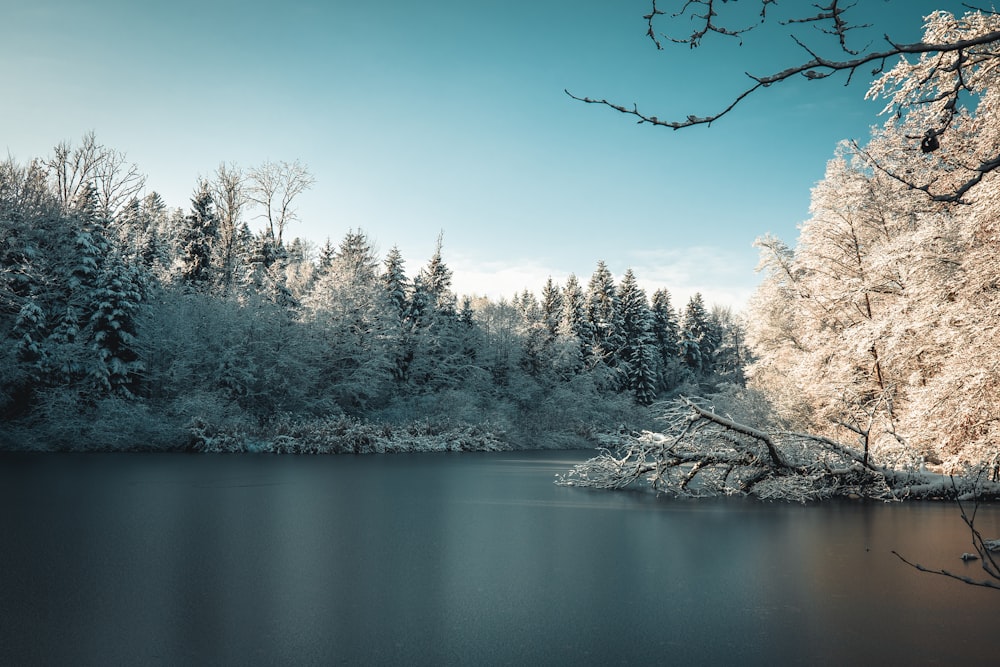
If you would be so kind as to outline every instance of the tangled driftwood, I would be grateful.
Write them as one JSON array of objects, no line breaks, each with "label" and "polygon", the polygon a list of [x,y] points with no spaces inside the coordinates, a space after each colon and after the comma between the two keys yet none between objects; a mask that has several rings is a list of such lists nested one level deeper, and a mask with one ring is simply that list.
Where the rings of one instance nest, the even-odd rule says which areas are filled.
[{"label": "tangled driftwood", "polygon": [[658,432],[646,432],[632,437],[613,450],[606,450],[556,479],[560,485],[612,489],[621,489],[647,483],[657,492],[678,496],[750,495],[761,499],[803,502],[834,497],[848,497],[877,499],[991,497],[1000,497],[1000,485],[975,478],[953,478],[920,470],[917,466],[890,467],[865,457],[861,451],[821,436],[783,431],[765,431],[735,422],[690,399],[681,398],[664,407],[665,430]]}]

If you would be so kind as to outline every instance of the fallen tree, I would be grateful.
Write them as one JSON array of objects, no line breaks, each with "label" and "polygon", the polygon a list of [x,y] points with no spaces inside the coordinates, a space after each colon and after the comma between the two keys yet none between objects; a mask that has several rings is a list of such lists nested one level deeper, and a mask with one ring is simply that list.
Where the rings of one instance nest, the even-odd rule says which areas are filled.
[{"label": "fallen tree", "polygon": [[784,431],[767,431],[742,424],[714,412],[707,405],[684,397],[665,405],[663,416],[665,427],[661,432],[644,432],[627,438],[618,446],[580,464],[556,480],[559,485],[608,489],[632,488],[646,484],[656,492],[674,496],[697,497],[727,495],[748,495],[764,500],[805,502],[836,497],[866,498],[888,501],[910,498],[979,499],[1000,497],[1000,483],[984,480],[978,475],[952,476],[925,471],[916,463],[886,465],[847,445],[822,436]]}]

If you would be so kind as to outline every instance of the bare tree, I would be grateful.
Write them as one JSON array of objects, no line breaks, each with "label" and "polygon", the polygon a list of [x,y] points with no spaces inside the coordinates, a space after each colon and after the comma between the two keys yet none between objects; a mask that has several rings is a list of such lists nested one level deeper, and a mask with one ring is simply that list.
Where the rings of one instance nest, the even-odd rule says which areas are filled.
[{"label": "bare tree", "polygon": [[97,143],[94,131],[85,134],[80,145],[74,149],[69,141],[60,142],[53,150],[53,154],[45,163],[50,172],[56,196],[65,210],[72,204],[89,183],[95,189],[97,212],[105,218],[110,218],[131,200],[139,195],[145,185],[145,175],[140,172],[136,164],[128,162],[125,154]]},{"label": "bare tree", "polygon": [[268,232],[279,246],[282,242],[283,232],[290,223],[298,218],[293,205],[295,198],[314,184],[315,180],[306,166],[297,161],[291,163],[266,161],[260,166],[249,170],[248,198],[262,208],[261,217],[265,217],[268,227]]},{"label": "bare tree", "polygon": [[[876,165],[914,189],[921,190],[938,202],[960,202],[986,175],[1000,168],[1000,155],[995,144],[981,145],[971,151],[975,111],[996,108],[986,93],[996,97],[997,64],[1000,59],[1000,15],[993,11],[964,5],[970,12],[959,18],[943,11],[929,15],[923,41],[901,44],[886,33],[881,43],[855,47],[854,32],[874,26],[853,20],[862,3],[831,0],[811,5],[801,14],[807,3],[791,3],[793,13],[775,17],[779,9],[775,0],[759,0],[759,17],[748,24],[737,23],[748,19],[738,14],[743,3],[714,0],[678,0],[666,3],[651,0],[651,10],[643,17],[648,24],[647,35],[659,50],[665,42],[696,48],[711,34],[742,41],[761,25],[777,23],[803,51],[803,59],[783,69],[765,74],[747,74],[751,83],[734,94],[727,106],[707,115],[688,115],[680,119],[663,119],[638,107],[566,92],[581,102],[603,105],[647,123],[677,130],[697,125],[709,125],[726,115],[750,95],[784,81],[800,78],[814,82],[842,72],[848,83],[859,74],[875,77],[868,97],[888,97],[889,123],[898,125],[910,141],[906,166],[877,160]],[[932,154],[937,157],[932,174],[917,181],[911,165]],[[795,34],[796,27],[802,25],[818,28],[819,39],[806,40]],[[944,151],[946,134],[956,136],[952,151]],[[693,26],[694,30],[681,37],[671,36],[671,32]],[[990,113],[985,123],[996,123],[995,114]],[[665,3],[674,6],[674,10],[663,9]],[[917,63],[906,60],[916,55]],[[886,67],[898,61],[888,72]]]},{"label": "bare tree", "polygon": [[121,210],[128,203],[139,196],[145,186],[146,176],[140,172],[136,164],[127,161],[126,154],[109,148],[103,148],[102,159],[95,165],[94,182],[97,196],[98,210],[104,217],[110,218]]},{"label": "bare tree", "polygon": [[208,185],[215,207],[218,225],[218,236],[215,248],[216,260],[219,266],[223,290],[228,290],[232,285],[234,277],[236,257],[235,246],[242,213],[249,202],[247,187],[247,177],[236,164],[220,163]]}]

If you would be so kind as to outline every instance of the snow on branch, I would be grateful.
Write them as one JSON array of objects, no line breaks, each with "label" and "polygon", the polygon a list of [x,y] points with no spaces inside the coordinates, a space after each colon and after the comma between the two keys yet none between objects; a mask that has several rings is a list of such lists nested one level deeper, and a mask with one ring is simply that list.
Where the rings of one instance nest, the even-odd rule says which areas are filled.
[{"label": "snow on branch", "polygon": [[[766,431],[733,421],[694,400],[683,398],[665,405],[663,415],[665,427],[661,432],[644,432],[631,438],[613,451],[604,449],[600,455],[580,464],[556,481],[559,485],[622,490],[645,482],[656,492],[674,496],[693,497],[731,495],[748,495],[764,500],[804,502],[835,497],[871,498],[885,501],[921,497],[957,497],[968,489],[944,476],[911,470],[891,469],[870,461],[866,463],[863,453],[825,437],[784,431]],[[980,484],[980,495],[1000,496],[1000,484]]]},{"label": "snow on branch", "polygon": [[[914,124],[917,133],[903,132],[911,144],[906,165],[890,159],[876,160],[876,166],[912,189],[923,191],[937,202],[964,203],[966,195],[990,173],[1000,168],[1000,157],[993,146],[981,151],[968,149],[967,130],[955,130],[954,120],[973,118],[978,105],[983,105],[983,91],[993,85],[1000,60],[1000,20],[996,12],[966,5],[970,12],[961,18],[942,11],[927,16],[925,34],[920,42],[900,43],[884,33],[881,47],[870,44],[858,49],[848,44],[849,33],[872,25],[854,22],[846,16],[858,3],[847,4],[832,0],[825,4],[813,4],[807,13],[776,21],[805,54],[797,64],[766,74],[745,73],[751,83],[733,95],[730,102],[715,112],[706,115],[690,114],[680,118],[663,118],[631,105],[565,91],[571,98],[584,103],[602,105],[652,125],[677,129],[711,124],[733,111],[743,100],[760,90],[799,76],[814,82],[842,72],[846,74],[845,85],[861,72],[875,77],[868,97],[882,96],[890,100],[885,112],[893,112],[888,125]],[[660,50],[664,40],[697,48],[710,33],[739,39],[742,46],[744,34],[769,21],[768,8],[775,0],[760,0],[759,23],[744,26],[738,22],[749,20],[737,14],[736,3],[719,3],[714,0],[678,0],[679,9],[673,13],[662,8],[663,2],[652,0],[650,12],[644,16],[648,36]],[[819,33],[835,37],[838,45],[832,55],[822,55],[820,45],[808,42],[790,31],[802,23],[817,28]],[[924,180],[912,176],[913,164],[924,165],[919,158],[933,155],[938,161],[935,174],[949,176],[942,182],[936,182],[934,174]],[[675,28],[692,22],[695,27],[688,37],[671,37],[656,28],[663,21]],[[960,135],[945,151],[944,132]],[[917,55],[917,63],[906,60]]]}]

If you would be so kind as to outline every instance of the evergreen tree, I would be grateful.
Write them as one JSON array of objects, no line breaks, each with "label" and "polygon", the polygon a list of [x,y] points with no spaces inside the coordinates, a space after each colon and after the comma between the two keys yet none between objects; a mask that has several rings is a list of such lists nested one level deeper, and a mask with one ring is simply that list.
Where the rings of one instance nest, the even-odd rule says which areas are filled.
[{"label": "evergreen tree", "polygon": [[694,372],[703,373],[708,373],[712,371],[713,356],[718,342],[706,311],[701,294],[696,292],[689,300],[684,312],[683,322],[680,343],[680,353],[684,365]]},{"label": "evergreen tree", "polygon": [[749,362],[745,340],[746,336],[746,326],[728,307],[714,306],[709,315],[710,327],[718,341],[714,354],[713,365],[715,374],[720,380],[741,386],[745,385],[744,368]]},{"label": "evergreen tree", "polygon": [[331,273],[337,274],[340,281],[346,282],[358,285],[371,285],[375,284],[378,267],[377,255],[368,238],[359,228],[357,231],[349,230],[339,245],[338,249],[330,268]]},{"label": "evergreen tree", "polygon": [[137,394],[141,372],[146,368],[140,358],[137,332],[142,303],[141,277],[136,269],[127,267],[117,255],[112,254],[107,257],[98,286],[91,298],[97,302],[90,319],[92,337],[97,353],[97,362],[90,373],[100,390],[130,398]]},{"label": "evergreen tree", "polygon": [[562,315],[563,301],[561,290],[549,276],[542,290],[542,298],[540,306],[541,310],[541,318],[548,331],[550,339],[554,339],[557,334]]},{"label": "evergreen tree", "polygon": [[92,223],[97,220],[99,207],[98,202],[98,194],[96,188],[91,181],[85,182],[73,201],[72,206],[72,210],[78,218],[86,223]]},{"label": "evergreen tree", "polygon": [[515,297],[512,301],[512,305],[518,310],[523,320],[527,323],[537,322],[541,316],[541,312],[540,305],[535,294],[525,288],[520,295]]},{"label": "evergreen tree", "polygon": [[596,269],[589,282],[587,293],[587,316],[592,328],[592,365],[602,361],[610,368],[615,368],[619,365],[622,346],[622,324],[619,299],[612,275],[603,261],[599,261]]},{"label": "evergreen tree", "polygon": [[654,352],[655,343],[651,331],[652,319],[645,292],[638,284],[632,270],[628,269],[623,277],[620,288],[621,334],[622,341],[620,352],[621,361],[620,370],[624,378],[623,386],[630,390],[639,404],[648,405],[654,400],[656,391],[656,370]]},{"label": "evergreen tree", "polygon": [[320,250],[316,272],[317,278],[323,276],[329,271],[336,253],[336,249],[333,244],[328,236]]},{"label": "evergreen tree", "polygon": [[460,309],[458,313],[458,320],[463,326],[470,327],[475,326],[474,311],[472,305],[472,299],[468,296],[464,296],[462,300]]},{"label": "evergreen tree", "polygon": [[402,255],[397,246],[392,246],[384,261],[382,276],[382,283],[394,311],[401,320],[405,316],[407,309],[407,279],[404,272],[404,261]]},{"label": "evergreen tree", "polygon": [[587,316],[586,299],[581,286],[574,274],[570,274],[563,289],[562,296],[562,313],[557,334],[560,344],[559,365],[566,377],[577,374],[583,367],[590,355],[593,343],[593,330]]},{"label": "evergreen tree", "polygon": [[452,276],[452,272],[443,261],[442,254],[443,235],[438,235],[435,251],[426,267],[420,271],[421,286],[427,296],[428,302],[435,311],[452,316],[455,312],[456,299],[454,294],[450,291]]},{"label": "evergreen tree", "polygon": [[680,328],[677,314],[672,306],[670,292],[662,287],[653,293],[651,308],[651,329],[656,353],[655,357],[657,369],[658,387],[659,391],[667,391],[676,386],[678,378],[678,366],[680,362]]},{"label": "evergreen tree", "polygon": [[321,380],[326,394],[332,396],[341,408],[352,414],[361,414],[384,401],[388,395],[397,355],[396,345],[399,338],[399,320],[377,275],[378,261],[373,247],[363,232],[350,230],[342,240],[327,272],[317,280],[306,304],[316,324],[321,342]]},{"label": "evergreen tree", "polygon": [[181,276],[186,285],[206,287],[211,278],[211,265],[212,249],[217,231],[217,226],[213,201],[207,183],[202,181],[191,199],[191,211],[184,219],[184,228],[181,236],[182,258]]},{"label": "evergreen tree", "polygon": [[406,315],[405,319],[409,329],[414,330],[423,325],[433,312],[433,301],[432,296],[426,286],[425,277],[423,271],[414,278],[408,301]]}]

